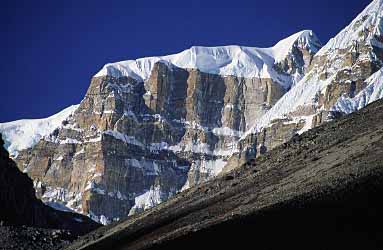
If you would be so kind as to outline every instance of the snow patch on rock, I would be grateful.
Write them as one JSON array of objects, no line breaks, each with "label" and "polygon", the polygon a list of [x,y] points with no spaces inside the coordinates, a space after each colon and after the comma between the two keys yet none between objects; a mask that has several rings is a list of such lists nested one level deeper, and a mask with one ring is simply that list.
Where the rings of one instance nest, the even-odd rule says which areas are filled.
[{"label": "snow patch on rock", "polygon": [[122,141],[128,144],[136,145],[137,146],[143,148],[145,148],[144,144],[136,139],[134,136],[129,136],[125,134],[121,133],[117,131],[108,130],[103,132],[104,135],[108,135],[114,137],[114,138]]},{"label": "snow patch on rock", "polygon": [[135,198],[135,204],[130,210],[129,215],[131,215],[136,214],[136,213],[153,207],[161,203],[169,198],[175,194],[175,192],[164,193],[161,189],[161,187],[157,185],[153,186],[148,190],[144,193],[136,197]]},{"label": "snow patch on rock", "polygon": [[[41,199],[44,203],[56,209],[63,211],[69,211],[73,212],[82,213],[82,203],[81,205],[82,194],[81,192],[75,193],[77,192],[70,192],[66,189],[58,187],[50,187],[48,186],[42,196]],[[41,186],[41,182],[37,182],[36,184],[35,182],[35,187]]]},{"label": "snow patch on rock", "polygon": [[367,87],[364,89],[353,98],[347,97],[342,96],[337,102],[330,110],[340,112],[347,114],[354,112],[363,108],[369,104],[375,101],[383,98],[383,68],[382,68],[366,80]]}]

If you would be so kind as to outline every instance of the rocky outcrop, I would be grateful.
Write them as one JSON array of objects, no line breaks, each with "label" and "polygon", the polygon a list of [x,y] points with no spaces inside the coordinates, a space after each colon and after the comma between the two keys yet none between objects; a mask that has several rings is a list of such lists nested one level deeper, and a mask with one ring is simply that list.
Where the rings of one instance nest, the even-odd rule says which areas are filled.
[{"label": "rocky outcrop", "polygon": [[255,247],[261,249],[382,249],[381,235],[383,176],[383,101],[380,100],[353,114],[315,128],[279,146],[259,157],[255,163],[249,162],[226,174],[177,195],[168,201],[150,210],[127,219],[114,227],[102,228],[80,239],[67,249],[85,250],[96,249],[179,249],[185,247],[192,248],[218,248],[229,249]]},{"label": "rocky outcrop", "polygon": [[20,172],[15,163],[10,159],[7,151],[3,147],[4,143],[0,133],[0,203],[2,204],[0,210],[0,219],[2,226],[5,225],[17,226],[24,225],[43,228],[66,229],[77,235],[86,233],[98,227],[98,224],[92,221],[88,218],[82,215],[64,212],[55,210],[52,208],[43,204],[40,200],[36,198],[32,180],[27,175]]}]

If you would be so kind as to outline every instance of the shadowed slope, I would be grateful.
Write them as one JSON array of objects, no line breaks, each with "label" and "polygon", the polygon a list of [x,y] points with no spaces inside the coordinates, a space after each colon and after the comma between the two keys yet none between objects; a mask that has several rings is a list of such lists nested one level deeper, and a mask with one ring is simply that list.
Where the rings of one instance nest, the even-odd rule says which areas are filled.
[{"label": "shadowed slope", "polygon": [[78,214],[59,211],[52,208],[46,205],[40,200],[36,198],[32,180],[18,169],[14,161],[9,158],[9,153],[3,148],[4,142],[0,134],[0,218],[1,224],[12,226],[30,226],[42,228],[59,229],[63,229],[68,230],[77,235],[82,235],[100,226],[100,225],[85,216]]}]

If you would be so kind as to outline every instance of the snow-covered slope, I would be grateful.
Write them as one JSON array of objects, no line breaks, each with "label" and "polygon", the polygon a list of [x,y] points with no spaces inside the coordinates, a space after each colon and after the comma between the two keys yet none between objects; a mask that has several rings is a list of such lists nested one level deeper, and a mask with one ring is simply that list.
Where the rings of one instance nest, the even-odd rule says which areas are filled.
[{"label": "snow-covered slope", "polygon": [[73,105],[54,115],[47,118],[41,119],[31,119],[19,120],[0,124],[0,132],[2,133],[5,140],[5,146],[9,152],[13,155],[17,155],[17,151],[24,149],[29,148],[36,144],[41,138],[48,135],[61,125],[63,121],[77,109],[78,105]]},{"label": "snow-covered slope", "polygon": [[320,42],[319,40],[313,32],[313,31],[309,30],[306,30],[299,32],[288,37],[278,42],[277,44],[270,48],[272,56],[275,60],[277,62],[283,61],[288,55],[291,51],[292,47],[293,47],[295,43],[296,45],[302,48],[306,48],[311,52],[315,53],[322,47]]},{"label": "snow-covered slope", "polygon": [[148,79],[155,63],[160,61],[169,65],[173,65],[185,69],[189,68],[198,69],[204,73],[218,74],[223,76],[254,77],[278,79],[281,84],[287,88],[291,86],[291,80],[281,79],[281,77],[273,68],[274,63],[284,60],[292,50],[294,45],[303,47],[315,54],[321,46],[319,41],[315,34],[310,30],[306,30],[297,33],[279,42],[274,46],[270,48],[261,48],[238,46],[204,47],[198,46],[194,46],[177,54],[157,57],[150,57],[107,64],[94,76],[97,77],[108,75],[118,77],[127,76],[135,79],[141,81]]},{"label": "snow-covered slope", "polygon": [[332,111],[336,111],[348,114],[356,111],[362,108],[375,101],[383,98],[383,68],[366,80],[367,87],[363,90],[357,95],[353,98],[347,97],[341,97],[335,105],[331,109]]},{"label": "snow-covered slope", "polygon": [[[272,121],[276,119],[281,118],[303,107],[316,106],[320,108],[321,104],[318,103],[318,94],[325,94],[327,87],[335,82],[339,81],[339,73],[346,72],[360,72],[358,68],[362,67],[364,62],[378,62],[379,60],[375,54],[370,51],[357,51],[359,46],[369,47],[373,46],[383,48],[383,44],[379,41],[382,36],[383,24],[383,0],[376,0],[371,3],[344,29],[335,37],[330,40],[315,56],[312,69],[306,74],[304,78],[300,81],[288,92],[262,117],[258,120],[254,122],[254,126],[241,137],[244,138],[251,133],[255,133],[265,127],[269,126]],[[347,60],[344,53],[351,53],[355,51],[358,56],[359,63],[353,64],[352,67],[345,64]],[[372,91],[366,89],[361,95],[366,95]],[[358,79],[357,73],[352,78]],[[322,61],[323,57],[327,60]],[[345,50],[345,52],[340,51]]]},{"label": "snow-covered slope", "polygon": [[[379,35],[383,34],[382,15],[383,4],[383,0],[374,0],[359,15],[345,28],[335,37],[330,40],[316,55],[322,55],[327,54],[334,51],[338,49],[347,49],[350,44],[359,41],[366,40],[372,45],[383,47],[383,44],[375,39],[374,40],[374,35]],[[361,33],[365,33],[364,34],[369,37],[360,36]],[[373,30],[368,30],[368,27],[374,27]]]}]

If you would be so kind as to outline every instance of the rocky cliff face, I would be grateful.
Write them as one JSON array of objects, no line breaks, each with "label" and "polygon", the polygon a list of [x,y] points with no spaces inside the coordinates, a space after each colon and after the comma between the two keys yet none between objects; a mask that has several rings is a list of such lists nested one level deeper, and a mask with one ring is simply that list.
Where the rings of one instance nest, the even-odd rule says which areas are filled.
[{"label": "rocky cliff face", "polygon": [[78,214],[64,212],[56,210],[42,203],[41,200],[37,199],[35,193],[32,180],[27,175],[20,172],[14,161],[11,160],[7,151],[3,148],[4,142],[0,133],[0,201],[1,205],[0,212],[0,219],[2,226],[17,226],[24,225],[42,228],[67,229],[76,234],[83,234],[88,232],[97,228],[97,224],[86,217]]},{"label": "rocky cliff face", "polygon": [[[156,205],[174,195],[179,191],[201,183],[215,176],[221,171],[230,155],[237,150],[236,145],[241,135],[253,125],[253,121],[261,117],[304,75],[320,45],[312,31],[304,31],[286,39],[269,49],[248,48],[235,46],[211,48],[194,47],[170,58],[166,57],[156,60],[152,58],[105,66],[92,80],[85,97],[76,110],[63,120],[62,125],[29,149],[19,151],[16,160],[19,167],[33,179],[39,196],[42,200],[54,206],[65,206],[105,224]],[[217,63],[231,57],[230,68],[226,62],[214,69],[208,68],[198,61],[202,54],[205,60],[211,55]],[[185,63],[185,53],[191,54],[196,61]]]}]

